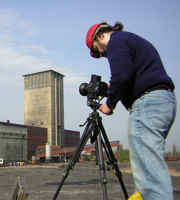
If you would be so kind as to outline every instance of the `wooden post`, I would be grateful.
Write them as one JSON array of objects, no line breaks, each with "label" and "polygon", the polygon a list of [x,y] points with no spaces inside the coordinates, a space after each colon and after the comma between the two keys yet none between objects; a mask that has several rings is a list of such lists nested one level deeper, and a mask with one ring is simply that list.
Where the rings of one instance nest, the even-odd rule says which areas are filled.
[{"label": "wooden post", "polygon": [[17,177],[17,181],[14,189],[12,193],[12,195],[10,199],[11,200],[27,200],[28,196],[28,194],[26,193],[24,193],[23,188],[20,182],[20,177]]},{"label": "wooden post", "polygon": [[120,145],[118,145],[117,148],[117,161],[120,162]]}]

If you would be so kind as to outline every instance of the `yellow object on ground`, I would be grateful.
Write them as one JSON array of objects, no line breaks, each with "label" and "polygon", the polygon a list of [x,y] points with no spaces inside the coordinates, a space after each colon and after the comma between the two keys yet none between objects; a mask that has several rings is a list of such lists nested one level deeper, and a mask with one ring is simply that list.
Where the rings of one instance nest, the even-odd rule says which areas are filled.
[{"label": "yellow object on ground", "polygon": [[141,196],[140,192],[136,192],[127,199],[129,200],[143,200],[142,196]]}]

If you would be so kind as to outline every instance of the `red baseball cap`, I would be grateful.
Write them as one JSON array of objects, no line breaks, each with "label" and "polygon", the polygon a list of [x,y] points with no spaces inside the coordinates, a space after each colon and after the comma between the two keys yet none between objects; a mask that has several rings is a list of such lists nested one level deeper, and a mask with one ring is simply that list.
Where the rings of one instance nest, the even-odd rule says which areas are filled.
[{"label": "red baseball cap", "polygon": [[93,48],[92,47],[93,40],[94,40],[96,35],[93,33],[95,33],[97,28],[100,24],[95,24],[91,26],[88,31],[86,35],[86,44],[89,49]]},{"label": "red baseball cap", "polygon": [[99,24],[95,24],[90,27],[86,35],[86,44],[87,46],[90,50],[90,54],[92,57],[99,58],[100,56],[99,52],[98,51],[93,49],[93,42],[97,34],[101,28],[105,28],[111,26],[109,25],[105,22],[103,22]]}]

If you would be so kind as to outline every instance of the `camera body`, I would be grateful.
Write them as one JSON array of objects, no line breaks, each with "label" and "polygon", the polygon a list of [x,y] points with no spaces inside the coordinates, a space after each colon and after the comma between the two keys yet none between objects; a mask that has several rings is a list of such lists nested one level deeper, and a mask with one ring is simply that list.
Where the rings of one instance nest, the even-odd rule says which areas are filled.
[{"label": "camera body", "polygon": [[101,81],[101,76],[96,75],[92,75],[91,78],[90,82],[88,83],[82,83],[79,88],[79,91],[82,96],[87,96],[88,100],[98,100],[100,96],[101,97],[107,97],[107,95],[108,85],[104,82]]}]

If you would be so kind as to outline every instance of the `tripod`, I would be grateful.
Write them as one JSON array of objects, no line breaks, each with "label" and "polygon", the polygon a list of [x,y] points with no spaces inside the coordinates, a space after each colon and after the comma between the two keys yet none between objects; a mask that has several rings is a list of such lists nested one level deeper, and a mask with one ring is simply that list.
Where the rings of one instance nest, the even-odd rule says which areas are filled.
[{"label": "tripod", "polygon": [[95,143],[96,149],[96,153],[98,160],[100,177],[100,181],[102,189],[103,195],[103,200],[108,200],[107,187],[106,188],[107,181],[106,176],[106,172],[103,153],[103,147],[104,149],[106,154],[110,165],[112,165],[112,166],[115,171],[115,175],[117,176],[126,200],[128,199],[128,195],[123,181],[122,179],[122,175],[119,169],[116,158],[115,157],[113,152],[109,141],[102,123],[102,119],[99,114],[98,110],[99,106],[99,104],[95,102],[94,102],[89,105],[92,109],[93,111],[89,116],[86,121],[82,126],[86,126],[84,130],[83,134],[81,138],[80,143],[77,148],[73,155],[72,159],[69,162],[67,168],[66,168],[61,181],[54,195],[53,200],[57,200],[56,199],[65,181],[69,174],[70,170],[72,170],[77,162],[79,161],[80,155],[88,140],[91,139],[91,143]]}]

